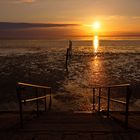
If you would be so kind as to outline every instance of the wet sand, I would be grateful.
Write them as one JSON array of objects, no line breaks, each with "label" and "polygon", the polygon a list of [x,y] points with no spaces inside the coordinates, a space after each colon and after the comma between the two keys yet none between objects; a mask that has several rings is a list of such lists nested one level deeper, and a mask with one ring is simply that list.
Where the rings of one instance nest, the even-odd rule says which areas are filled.
[{"label": "wet sand", "polygon": [[0,75],[1,79],[0,84],[1,91],[0,99],[1,105],[0,110],[17,110],[16,84],[18,81],[36,84],[45,85],[52,87],[53,93],[53,106],[54,110],[92,110],[92,86],[99,85],[103,85],[128,83],[132,84],[133,88],[133,94],[132,101],[135,108],[139,109],[139,102],[138,98],[140,98],[139,94],[140,74],[140,62],[139,53],[116,53],[110,52],[93,54],[93,49],[88,47],[77,47],[73,49],[73,54],[72,58],[69,62],[68,68],[68,72],[66,71],[65,66],[65,60],[66,48],[64,47],[54,48],[56,47],[49,48],[41,47],[43,48],[37,47],[32,48],[21,47],[10,52],[7,46],[7,55],[0,55]]}]

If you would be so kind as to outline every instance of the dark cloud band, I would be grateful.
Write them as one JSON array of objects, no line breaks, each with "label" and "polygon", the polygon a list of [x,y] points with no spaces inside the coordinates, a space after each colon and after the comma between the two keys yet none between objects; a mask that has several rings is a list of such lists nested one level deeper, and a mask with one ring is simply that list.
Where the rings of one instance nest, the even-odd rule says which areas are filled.
[{"label": "dark cloud band", "polygon": [[60,27],[64,27],[73,26],[77,26],[80,24],[56,24],[48,23],[44,24],[40,23],[18,23],[4,22],[0,22],[0,29],[18,29],[33,28],[45,28]]}]

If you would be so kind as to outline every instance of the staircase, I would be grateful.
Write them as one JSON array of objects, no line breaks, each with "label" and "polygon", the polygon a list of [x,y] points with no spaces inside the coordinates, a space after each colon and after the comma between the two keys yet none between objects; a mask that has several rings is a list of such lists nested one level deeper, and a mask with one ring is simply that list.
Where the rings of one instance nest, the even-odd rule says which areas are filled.
[{"label": "staircase", "polygon": [[[17,114],[16,118],[18,119],[18,124],[13,126],[7,127],[2,127],[0,133],[0,139],[5,140],[130,140],[138,140],[140,136],[140,129],[135,130],[123,127],[118,123],[115,122],[110,115],[111,114],[110,107],[110,101],[121,103],[120,101],[110,98],[110,89],[116,87],[114,88],[122,86],[127,88],[127,92],[129,85],[118,85],[106,87],[94,87],[93,90],[93,109],[95,109],[95,96],[99,98],[98,112],[58,112],[50,110],[52,101],[51,96],[51,88],[49,87],[30,84],[24,83],[18,83],[17,95],[19,100],[20,114],[21,115]],[[23,115],[22,103],[23,104],[27,102],[31,102],[35,100],[37,107],[37,116],[35,115],[34,117],[30,115],[30,121],[27,121],[27,117],[25,120],[25,114]],[[25,87],[35,88],[35,98],[23,98],[21,95],[26,93]],[[100,110],[100,102],[101,98],[107,99],[107,110],[105,115]],[[39,104],[38,100],[44,99],[45,106],[44,109],[47,112],[43,112],[40,116]],[[130,115],[130,112],[128,113],[128,106],[129,100],[122,104],[126,104],[125,118],[119,119],[121,120],[125,119],[128,125],[128,114]],[[101,88],[107,88],[108,93],[108,97],[101,96]],[[132,124],[140,124],[138,120],[139,120],[140,116],[136,121],[136,116],[131,118],[136,122]],[[46,103],[46,98],[49,97],[49,107],[47,110]],[[43,90],[43,95],[39,95],[38,89]],[[95,90],[96,88],[99,89],[99,93],[96,95]],[[5,121],[7,121],[6,117],[3,117]],[[8,115],[8,121],[11,119]],[[46,90],[49,90],[48,95]],[[126,99],[129,99],[128,96],[126,96]],[[125,95],[129,95],[129,91],[128,93]],[[20,120],[18,117],[20,116]],[[23,128],[19,127],[22,126]],[[123,115],[124,117],[124,112]],[[118,116],[120,115],[115,115]]]},{"label": "staircase", "polygon": [[53,112],[45,113],[45,112],[40,116],[35,118],[29,121],[24,123],[24,128],[20,130],[20,127],[7,130],[3,131],[1,138],[3,140],[55,140],[105,140],[127,140],[131,139],[132,140],[138,140],[140,135],[139,132],[126,129],[119,124],[114,121],[110,118],[105,117],[105,116],[94,113],[70,112]]}]

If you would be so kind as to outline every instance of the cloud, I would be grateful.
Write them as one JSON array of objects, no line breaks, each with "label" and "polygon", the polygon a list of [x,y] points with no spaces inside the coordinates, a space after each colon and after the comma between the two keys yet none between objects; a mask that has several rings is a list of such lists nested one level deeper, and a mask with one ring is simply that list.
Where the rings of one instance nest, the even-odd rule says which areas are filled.
[{"label": "cloud", "polygon": [[140,16],[133,16],[133,19],[140,20]]},{"label": "cloud", "polygon": [[46,28],[61,27],[76,26],[80,25],[78,24],[59,24],[45,23],[18,23],[4,22],[0,22],[0,29],[22,29],[37,28]]},{"label": "cloud", "polygon": [[26,3],[30,3],[35,2],[35,0],[20,0]]},{"label": "cloud", "polygon": [[15,3],[16,4],[21,3],[25,3],[29,4],[34,3],[38,0],[3,0],[5,1],[0,1],[0,3],[3,3],[1,4],[6,3]]},{"label": "cloud", "polygon": [[36,1],[37,0],[16,0],[13,2],[18,3],[32,3]]}]

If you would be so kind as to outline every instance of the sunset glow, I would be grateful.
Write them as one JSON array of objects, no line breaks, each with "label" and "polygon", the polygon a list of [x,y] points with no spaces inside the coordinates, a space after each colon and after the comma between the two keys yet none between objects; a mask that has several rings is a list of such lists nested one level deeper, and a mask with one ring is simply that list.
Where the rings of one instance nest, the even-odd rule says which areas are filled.
[{"label": "sunset glow", "polygon": [[[103,36],[126,35],[136,35],[136,36],[140,35],[140,27],[139,29],[140,19],[139,9],[140,1],[138,0],[116,0],[118,1],[110,0],[99,0],[95,1],[91,0],[86,1],[84,0],[60,0],[62,1],[54,0],[10,0],[0,0],[0,30],[2,38],[19,38],[20,34],[26,38],[30,29],[31,33],[30,37],[33,38],[32,34],[39,34],[33,37],[38,37],[42,38],[42,36],[45,38],[57,37],[76,36],[88,36],[97,35]],[[17,23],[26,23],[24,24],[17,25]],[[31,23],[30,25],[27,23]]]},{"label": "sunset glow", "polygon": [[97,21],[92,24],[94,25],[92,25],[95,30],[99,29],[101,25],[99,21]]},{"label": "sunset glow", "polygon": [[130,140],[138,140],[140,135],[140,56],[140,0],[0,0],[0,93],[0,140],[10,140],[11,138],[17,140],[31,140],[48,139],[53,140],[58,138],[58,140],[96,140],[106,139],[115,140],[119,139]]}]

